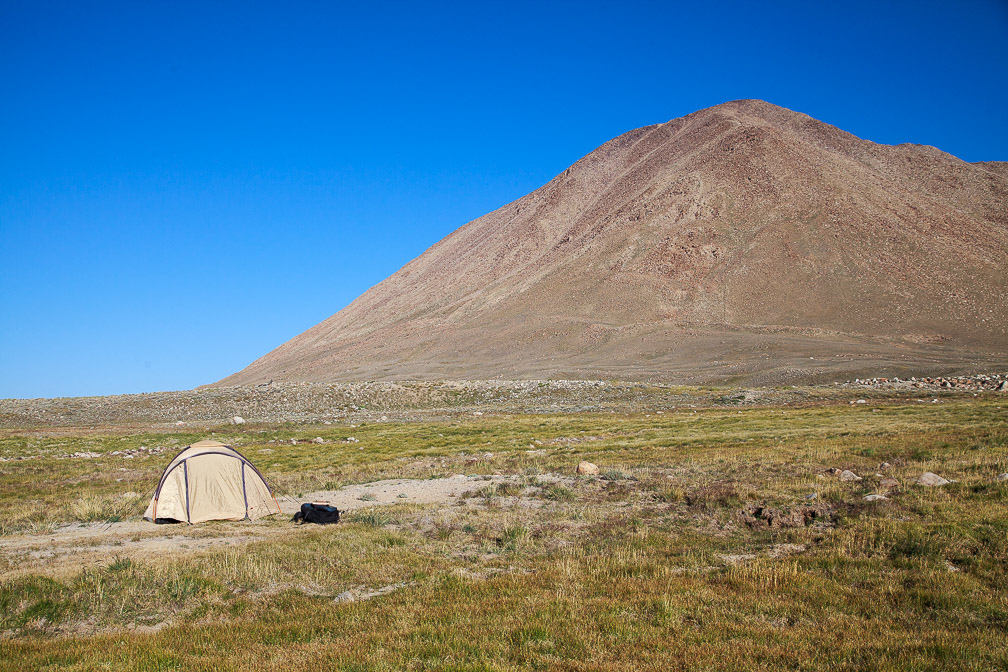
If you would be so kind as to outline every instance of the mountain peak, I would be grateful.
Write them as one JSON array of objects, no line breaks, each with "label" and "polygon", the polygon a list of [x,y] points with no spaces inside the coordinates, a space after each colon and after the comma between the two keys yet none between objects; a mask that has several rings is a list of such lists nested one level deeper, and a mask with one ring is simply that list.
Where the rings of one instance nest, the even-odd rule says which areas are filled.
[{"label": "mountain peak", "polygon": [[317,381],[427,378],[558,377],[680,380],[685,383],[739,378],[763,383],[848,377],[865,373],[918,371],[919,362],[945,369],[1008,360],[1008,176],[996,166],[968,164],[927,148],[879,146],[796,112],[759,100],[730,101],[660,125],[633,130],[603,145],[543,187],[459,229],[337,313],[219,384],[250,384],[272,379]]}]

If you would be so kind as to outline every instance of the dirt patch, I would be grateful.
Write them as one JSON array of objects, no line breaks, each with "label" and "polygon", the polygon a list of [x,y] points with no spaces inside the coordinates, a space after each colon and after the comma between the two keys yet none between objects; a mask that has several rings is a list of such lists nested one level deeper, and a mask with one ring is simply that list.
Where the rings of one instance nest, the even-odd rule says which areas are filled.
[{"label": "dirt patch", "polygon": [[[334,505],[342,511],[351,511],[364,507],[399,504],[434,504],[452,501],[471,491],[475,491],[493,484],[515,482],[521,477],[510,475],[480,476],[468,476],[457,474],[450,477],[433,479],[393,479],[346,486],[337,490],[308,493],[298,500],[286,496],[280,501],[282,511],[291,515],[298,510],[302,502],[324,502]],[[545,475],[537,478],[543,483],[555,483],[571,479],[555,475]]]},{"label": "dirt patch", "polygon": [[771,507],[763,503],[749,503],[739,510],[738,515],[739,520],[750,528],[770,528],[774,529],[800,527],[815,525],[825,526],[833,524],[834,510],[831,506],[822,503],[788,508],[779,508]]},{"label": "dirt patch", "polygon": [[106,564],[113,557],[136,558],[191,554],[222,546],[239,545],[265,538],[266,528],[261,525],[242,523],[216,523],[208,526],[156,525],[145,521],[127,521],[108,524],[102,523],[73,524],[60,527],[51,533],[15,535],[0,537],[0,580],[28,573],[43,573],[54,575],[77,572],[84,567]]}]

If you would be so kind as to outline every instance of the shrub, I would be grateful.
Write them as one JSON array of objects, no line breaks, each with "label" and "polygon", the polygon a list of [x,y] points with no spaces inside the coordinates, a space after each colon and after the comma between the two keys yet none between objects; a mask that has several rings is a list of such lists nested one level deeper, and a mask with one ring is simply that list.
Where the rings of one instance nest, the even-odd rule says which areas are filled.
[{"label": "shrub", "polygon": [[550,500],[567,502],[575,500],[574,493],[569,489],[558,484],[554,483],[547,485],[541,489],[542,496]]}]

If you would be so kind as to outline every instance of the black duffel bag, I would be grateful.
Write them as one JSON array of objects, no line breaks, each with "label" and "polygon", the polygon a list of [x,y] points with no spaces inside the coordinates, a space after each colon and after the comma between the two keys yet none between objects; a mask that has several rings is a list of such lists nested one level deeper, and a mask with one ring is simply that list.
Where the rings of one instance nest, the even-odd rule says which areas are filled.
[{"label": "black duffel bag", "polygon": [[340,519],[340,511],[334,506],[323,503],[303,503],[299,512],[294,515],[291,522],[304,523],[327,524],[338,523]]}]

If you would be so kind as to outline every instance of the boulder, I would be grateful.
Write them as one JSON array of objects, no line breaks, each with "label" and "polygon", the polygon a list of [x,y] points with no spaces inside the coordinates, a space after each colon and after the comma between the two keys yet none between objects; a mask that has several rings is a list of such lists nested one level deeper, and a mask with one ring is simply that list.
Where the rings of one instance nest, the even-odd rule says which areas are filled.
[{"label": "boulder", "polygon": [[951,482],[931,472],[926,472],[917,480],[917,484],[926,487],[941,487]]},{"label": "boulder", "polygon": [[998,385],[996,388],[997,391],[1008,391],[1008,380],[1002,380]]},{"label": "boulder", "polygon": [[595,475],[599,474],[599,468],[596,464],[586,461],[582,461],[577,465],[576,472],[579,475]]},{"label": "boulder", "polygon": [[853,472],[848,470],[844,470],[840,472],[838,477],[840,481],[848,482],[859,481],[863,479]]},{"label": "boulder", "polygon": [[245,419],[240,416],[234,416],[231,421],[232,424],[237,425],[241,425],[246,423]]}]

